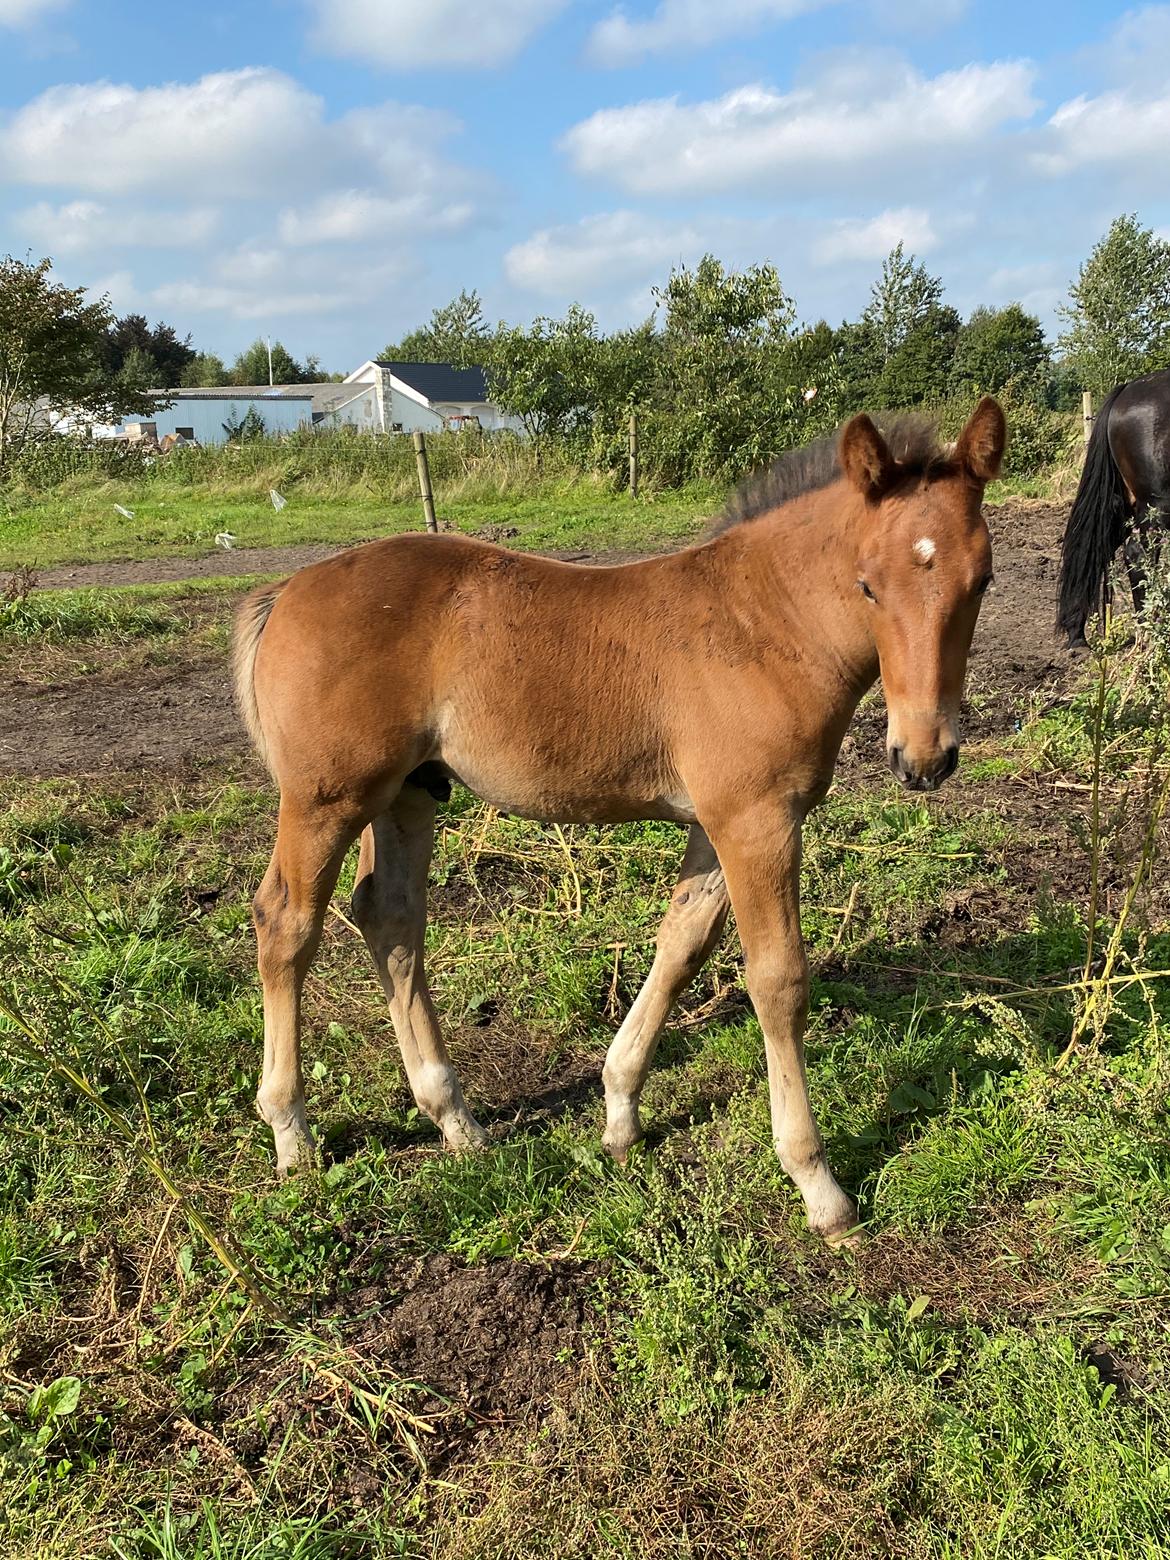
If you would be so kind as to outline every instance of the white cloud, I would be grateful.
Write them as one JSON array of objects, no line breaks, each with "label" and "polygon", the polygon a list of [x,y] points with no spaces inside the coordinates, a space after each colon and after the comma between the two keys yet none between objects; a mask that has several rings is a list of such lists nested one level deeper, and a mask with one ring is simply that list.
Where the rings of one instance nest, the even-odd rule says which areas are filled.
[{"label": "white cloud", "polygon": [[958,21],[968,9],[969,0],[870,0],[870,8],[878,24],[893,31],[935,31]]},{"label": "white cloud", "polygon": [[338,312],[350,306],[352,299],[338,290],[285,288],[276,292],[266,288],[261,292],[241,286],[189,280],[163,284],[152,291],[150,299],[162,309],[175,311],[226,315],[237,320],[249,320],[312,316]]},{"label": "white cloud", "polygon": [[759,84],[740,87],[717,99],[686,106],[675,97],[599,111],[572,128],[560,142],[579,172],[613,181],[630,192],[700,195],[738,187],[817,182],[831,176],[844,181],[871,174],[875,164],[891,174],[912,160],[938,168],[941,153],[986,145],[987,135],[1007,122],[1029,117],[1037,106],[1031,92],[1034,69],[1025,62],[974,64],[927,79],[907,65],[868,72],[856,60],[820,82],[783,94]]},{"label": "white cloud", "polygon": [[621,211],[586,217],[579,222],[541,230],[506,252],[505,272],[512,284],[544,295],[558,297],[585,296],[612,284],[663,278],[672,265],[700,256],[706,246],[698,230],[689,224],[662,223],[635,212]]},{"label": "white cloud", "polygon": [[1102,57],[1109,74],[1117,81],[1129,87],[1155,89],[1165,86],[1167,78],[1167,62],[1170,58],[1170,5],[1150,5],[1126,13],[1120,18],[1105,47]]},{"label": "white cloud", "polygon": [[312,36],[314,44],[324,52],[402,70],[429,68],[491,68],[504,63],[516,55],[531,37],[562,9],[567,0],[488,0],[481,4],[463,0],[329,0],[309,0],[316,18]]},{"label": "white cloud", "polygon": [[0,0],[0,27],[21,28],[29,26],[54,12],[65,8],[72,0]]},{"label": "white cloud", "polygon": [[102,192],[175,189],[239,196],[261,191],[274,180],[291,181],[306,155],[316,161],[314,147],[322,129],[322,101],[276,70],[252,68],[208,75],[192,83],[175,83],[142,89],[107,82],[52,87],[14,114],[0,141],[9,179]]},{"label": "white cloud", "polygon": [[411,272],[411,262],[401,253],[374,260],[363,250],[350,255],[324,250],[291,251],[278,244],[249,241],[226,253],[215,256],[205,276],[175,279],[158,286],[149,294],[153,304],[170,311],[223,314],[238,320],[275,320],[283,317],[339,314],[367,304]]},{"label": "white cloud", "polygon": [[149,210],[113,208],[91,200],[79,200],[56,206],[45,201],[16,214],[15,221],[20,230],[44,250],[55,254],[78,253],[131,246],[138,248],[186,248],[204,245],[213,235],[220,219],[217,210],[200,206],[183,210]]},{"label": "white cloud", "polygon": [[138,191],[222,200],[264,197],[352,184],[356,173],[382,194],[426,190],[441,199],[464,178],[435,148],[459,127],[451,116],[431,109],[388,103],[327,121],[323,100],[280,71],[254,67],[208,75],[194,82],[142,88],[106,83],[53,87],[16,112],[0,136],[0,167],[10,181],[65,187],[96,194],[121,194]]},{"label": "white cloud", "polygon": [[817,258],[825,262],[882,260],[901,241],[909,251],[919,254],[927,253],[938,244],[938,236],[929,213],[919,208],[904,207],[884,211],[869,220],[849,219],[836,222],[814,247]]},{"label": "white cloud", "polygon": [[1094,97],[1080,96],[1061,105],[1049,120],[1041,136],[1041,148],[1032,159],[1042,173],[1061,174],[1092,165],[1126,164],[1129,170],[1137,163],[1157,172],[1157,192],[1164,190],[1164,175],[1170,136],[1170,94],[1143,97],[1119,89]]},{"label": "white cloud", "polygon": [[279,215],[278,230],[282,242],[298,247],[323,243],[350,243],[378,239],[402,240],[420,232],[457,232],[467,227],[474,219],[475,209],[470,201],[453,200],[433,205],[428,196],[419,192],[391,198],[365,190],[348,190],[326,195],[306,206],[285,208]]},{"label": "white cloud", "polygon": [[832,3],[838,0],[720,0],[660,0],[653,14],[645,20],[632,20],[620,9],[595,25],[589,39],[588,54],[594,62],[611,67],[636,63],[645,55],[667,51],[700,48],[727,38],[747,34]]}]

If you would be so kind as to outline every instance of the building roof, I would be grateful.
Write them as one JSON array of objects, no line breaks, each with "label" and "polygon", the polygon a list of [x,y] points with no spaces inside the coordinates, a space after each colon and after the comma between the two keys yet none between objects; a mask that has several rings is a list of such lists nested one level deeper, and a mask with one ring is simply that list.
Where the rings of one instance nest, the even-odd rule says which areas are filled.
[{"label": "building roof", "polygon": [[486,376],[482,367],[457,368],[449,364],[403,362],[375,359],[379,367],[386,370],[430,402],[487,403],[489,398]]},{"label": "building roof", "polygon": [[314,413],[327,412],[356,398],[368,388],[364,386],[357,390],[352,383],[328,381],[323,382],[276,386],[264,385],[246,386],[234,385],[181,388],[151,393],[178,401],[189,399],[202,400],[311,400]]}]

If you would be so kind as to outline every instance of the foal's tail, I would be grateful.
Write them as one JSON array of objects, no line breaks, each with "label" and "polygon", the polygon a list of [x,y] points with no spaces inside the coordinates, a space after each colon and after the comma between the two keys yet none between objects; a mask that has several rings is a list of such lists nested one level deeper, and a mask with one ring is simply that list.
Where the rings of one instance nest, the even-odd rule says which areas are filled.
[{"label": "foal's tail", "polygon": [[261,636],[277,599],[288,581],[281,581],[274,584],[263,585],[245,597],[237,612],[233,637],[233,680],[237,705],[256,752],[270,769],[267,746],[260,720],[254,684],[254,666]]},{"label": "foal's tail", "polygon": [[1086,620],[1094,610],[1104,611],[1112,556],[1124,541],[1129,510],[1124,482],[1112,454],[1108,433],[1109,414],[1117,397],[1126,387],[1124,383],[1115,388],[1102,405],[1096,417],[1078,489],[1071,510],[1063,540],[1059,592],[1058,627],[1067,633],[1071,644],[1082,641]]}]

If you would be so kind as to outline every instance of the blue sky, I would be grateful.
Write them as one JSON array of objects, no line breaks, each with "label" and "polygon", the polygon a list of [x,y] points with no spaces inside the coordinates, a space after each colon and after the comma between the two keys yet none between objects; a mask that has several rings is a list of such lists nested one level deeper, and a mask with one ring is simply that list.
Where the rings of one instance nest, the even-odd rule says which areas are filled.
[{"label": "blue sky", "polygon": [[0,0],[0,252],[50,254],[67,281],[109,291],[116,308],[164,318],[227,358],[264,332],[336,369],[354,367],[464,287],[479,289],[491,318],[526,319],[581,301],[608,327],[643,318],[671,266],[713,252],[732,265],[774,261],[804,320],[855,316],[886,251],[900,238],[941,276],[956,308],[1020,299],[1049,325],[1080,262],[1114,216],[1125,209],[1170,235],[1170,7],[982,0],[562,0],[256,0],[154,6],[102,0]]}]

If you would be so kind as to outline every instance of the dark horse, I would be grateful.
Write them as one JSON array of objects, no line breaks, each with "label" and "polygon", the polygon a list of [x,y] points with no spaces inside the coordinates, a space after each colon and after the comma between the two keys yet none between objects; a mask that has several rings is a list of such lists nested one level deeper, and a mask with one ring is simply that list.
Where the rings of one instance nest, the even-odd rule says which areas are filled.
[{"label": "dark horse", "polygon": [[1119,386],[1106,398],[1097,416],[1062,545],[1058,626],[1068,634],[1069,647],[1084,646],[1086,620],[1093,611],[1103,611],[1109,596],[1109,572],[1114,553],[1123,546],[1136,611],[1143,607],[1148,566],[1156,562],[1162,527],[1170,523],[1170,371],[1158,371]]}]

